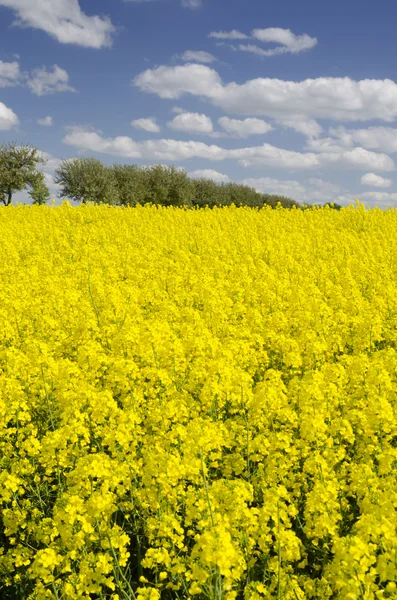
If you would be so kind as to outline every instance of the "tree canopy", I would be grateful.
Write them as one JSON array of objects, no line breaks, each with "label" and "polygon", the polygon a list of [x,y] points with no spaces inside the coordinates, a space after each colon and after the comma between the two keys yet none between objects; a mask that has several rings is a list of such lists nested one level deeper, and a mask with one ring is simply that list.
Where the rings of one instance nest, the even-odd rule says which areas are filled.
[{"label": "tree canopy", "polygon": [[[291,208],[295,207],[306,209],[309,205],[303,205],[290,198],[273,194],[262,193],[249,186],[232,182],[220,183],[204,178],[194,179],[189,177],[185,170],[174,166],[154,165],[143,167],[125,164],[104,165],[98,158],[65,158],[55,170],[55,183],[59,185],[58,197],[82,203],[104,203],[121,206],[131,206],[148,203],[167,206],[208,207],[235,205],[260,208],[266,206]],[[14,143],[0,145],[0,202],[7,206],[11,204],[13,193],[27,189],[34,204],[45,204],[50,197],[44,174],[37,166],[46,162],[37,149],[28,145],[18,146]],[[330,207],[340,211],[341,205],[326,202]]]},{"label": "tree canopy", "polygon": [[63,160],[55,172],[55,183],[60,185],[59,197],[67,198],[74,201],[80,201],[83,203],[92,202],[114,204],[118,204],[118,192],[112,168],[105,166],[100,160],[93,158],[73,158]]},{"label": "tree canopy", "polygon": [[11,204],[13,195],[17,192],[27,189],[33,200],[40,198],[40,203],[49,198],[49,192],[45,182],[43,173],[38,169],[38,165],[46,163],[45,159],[40,155],[37,148],[26,145],[19,146],[14,141],[6,144],[0,144],[0,202],[7,206]]}]

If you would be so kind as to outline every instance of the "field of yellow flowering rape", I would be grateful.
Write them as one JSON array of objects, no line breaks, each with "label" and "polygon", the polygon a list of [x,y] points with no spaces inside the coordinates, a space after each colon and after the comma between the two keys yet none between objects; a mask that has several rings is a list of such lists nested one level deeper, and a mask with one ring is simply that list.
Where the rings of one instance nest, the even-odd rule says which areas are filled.
[{"label": "field of yellow flowering rape", "polygon": [[292,600],[316,599],[369,600],[397,596],[397,211],[366,210],[361,204],[338,211],[329,209],[287,210],[236,208],[190,210],[149,206],[123,209],[106,206],[72,207],[66,202],[60,207],[20,206],[0,210],[0,600],[155,600],[159,599]]}]

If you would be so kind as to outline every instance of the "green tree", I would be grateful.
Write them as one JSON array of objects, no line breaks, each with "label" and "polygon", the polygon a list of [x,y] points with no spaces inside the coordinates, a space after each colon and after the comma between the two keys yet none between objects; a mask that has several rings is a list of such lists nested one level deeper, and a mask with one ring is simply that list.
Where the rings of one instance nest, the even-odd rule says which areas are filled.
[{"label": "green tree", "polygon": [[88,202],[114,204],[118,204],[118,197],[117,188],[112,167],[106,167],[100,160],[93,158],[74,158],[72,159],[62,160],[60,165],[55,171],[55,183],[60,185],[59,197],[69,199],[75,201],[80,201],[84,204]]},{"label": "green tree", "polygon": [[217,183],[210,179],[203,178],[193,179],[194,194],[193,205],[200,207],[208,206],[212,208],[218,204],[220,200],[220,187]]},{"label": "green tree", "polygon": [[118,195],[118,201],[121,206],[133,206],[139,203],[144,203],[147,193],[144,170],[135,165],[127,165],[115,164],[112,168]]},{"label": "green tree", "polygon": [[29,185],[33,190],[37,182],[44,178],[42,172],[37,169],[37,165],[47,163],[39,153],[38,149],[29,145],[24,145],[18,146],[15,141],[9,143],[0,145],[0,201],[6,206],[11,205],[13,193],[25,190]]},{"label": "green tree", "polygon": [[168,169],[169,177],[169,181],[167,203],[168,205],[177,206],[184,206],[192,207],[194,196],[194,186],[192,180],[187,175],[186,171],[178,169],[173,166]]},{"label": "green tree", "polygon": [[324,206],[328,206],[333,209],[337,210],[341,210],[343,207],[343,206],[337,203],[333,202],[328,202],[324,204]]},{"label": "green tree", "polygon": [[151,203],[161,205],[165,205],[167,201],[168,191],[168,179],[167,168],[160,165],[154,165],[142,168],[142,172],[145,189],[144,203]]},{"label": "green tree", "polygon": [[39,172],[32,182],[30,184],[31,188],[28,192],[32,199],[34,204],[42,205],[47,203],[50,198],[50,193],[47,186],[45,182],[45,178],[43,173]]},{"label": "green tree", "polygon": [[169,167],[161,165],[154,165],[143,169],[146,192],[145,197],[145,202],[167,206],[180,206],[184,205],[191,206],[194,198],[194,186],[184,170],[180,170],[173,166]]}]

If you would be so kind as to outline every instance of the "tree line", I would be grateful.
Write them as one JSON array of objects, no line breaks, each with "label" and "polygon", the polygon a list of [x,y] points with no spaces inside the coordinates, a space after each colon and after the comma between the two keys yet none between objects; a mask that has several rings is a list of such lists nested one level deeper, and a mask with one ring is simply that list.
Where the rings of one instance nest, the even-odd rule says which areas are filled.
[{"label": "tree line", "polygon": [[211,207],[235,204],[256,207],[261,207],[267,203],[275,207],[279,201],[284,207],[300,206],[294,200],[280,196],[260,193],[247,186],[234,183],[217,183],[210,179],[203,178],[195,179],[189,177],[185,171],[172,166],[155,165],[144,167],[134,165],[116,164],[106,167],[100,160],[93,158],[73,158],[62,162],[55,172],[55,181],[59,186],[59,196],[84,203],[91,202],[98,202],[123,206],[132,206],[149,203],[166,206],[181,206],[194,207],[207,206]]},{"label": "tree line", "polygon": [[[123,164],[105,165],[97,158],[73,158],[60,161],[60,165],[56,168],[54,180],[59,187],[58,197],[82,203],[102,203],[120,206],[132,206],[149,203],[166,206],[210,207],[231,205],[257,207],[268,205],[275,207],[280,203],[286,209],[294,206],[304,208],[296,201],[287,197],[271,194],[261,193],[248,186],[235,183],[219,183],[207,178],[194,179],[189,177],[185,171],[174,166],[155,165],[144,167]],[[50,197],[44,174],[38,167],[46,162],[40,155],[38,149],[27,145],[19,146],[14,143],[0,145],[0,202],[7,206],[11,204],[13,194],[18,191],[27,190],[34,204],[45,204]]]}]

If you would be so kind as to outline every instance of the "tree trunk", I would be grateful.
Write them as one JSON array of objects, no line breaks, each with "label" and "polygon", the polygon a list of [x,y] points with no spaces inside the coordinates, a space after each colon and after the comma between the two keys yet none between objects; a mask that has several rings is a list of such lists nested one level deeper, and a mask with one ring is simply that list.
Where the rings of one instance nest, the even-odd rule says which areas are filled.
[{"label": "tree trunk", "polygon": [[12,192],[11,188],[8,188],[7,195],[6,206],[9,206],[11,203],[12,196]]}]

